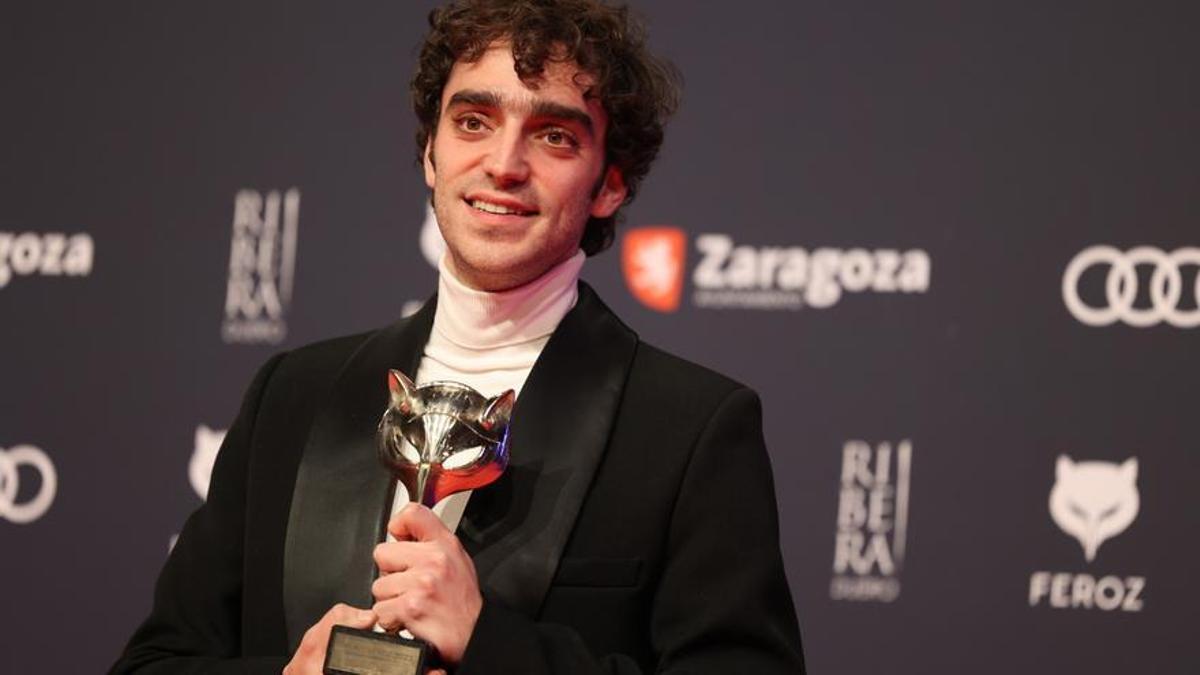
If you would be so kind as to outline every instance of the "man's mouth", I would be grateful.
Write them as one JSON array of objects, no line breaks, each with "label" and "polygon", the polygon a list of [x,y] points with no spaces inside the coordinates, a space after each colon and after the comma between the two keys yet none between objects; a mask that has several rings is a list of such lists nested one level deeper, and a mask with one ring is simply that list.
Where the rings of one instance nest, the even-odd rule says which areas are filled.
[{"label": "man's mouth", "polygon": [[481,199],[471,199],[466,201],[471,207],[479,211],[492,214],[503,215],[528,216],[536,215],[537,211],[528,210],[513,206],[491,202]]}]

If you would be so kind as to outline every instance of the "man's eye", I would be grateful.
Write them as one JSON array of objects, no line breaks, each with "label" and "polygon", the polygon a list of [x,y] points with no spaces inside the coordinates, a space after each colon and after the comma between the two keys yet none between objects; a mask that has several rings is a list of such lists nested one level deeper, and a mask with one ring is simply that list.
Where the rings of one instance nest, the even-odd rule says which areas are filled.
[{"label": "man's eye", "polygon": [[543,137],[548,144],[554,147],[567,148],[576,147],[578,144],[573,136],[564,131],[558,130],[550,130],[545,133]]},{"label": "man's eye", "polygon": [[470,132],[477,132],[482,131],[485,127],[483,123],[479,118],[473,117],[467,117],[459,120],[459,125],[460,129]]}]

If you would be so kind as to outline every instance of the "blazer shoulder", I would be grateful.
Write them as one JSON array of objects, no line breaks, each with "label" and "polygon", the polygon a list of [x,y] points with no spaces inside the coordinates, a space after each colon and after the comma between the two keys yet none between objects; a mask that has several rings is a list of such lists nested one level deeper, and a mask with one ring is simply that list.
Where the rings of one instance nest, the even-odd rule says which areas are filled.
[{"label": "blazer shoulder", "polygon": [[681,378],[688,384],[728,392],[737,389],[747,389],[746,385],[720,372],[672,353],[645,341],[639,341],[637,352],[635,356],[634,366],[648,369],[665,376]]},{"label": "blazer shoulder", "polygon": [[369,331],[357,334],[335,337],[304,345],[285,352],[279,356],[279,362],[275,369],[275,377],[289,378],[304,375],[309,377],[319,374],[329,377],[335,376],[341,365],[367,340],[378,331]]},{"label": "blazer shoulder", "polygon": [[276,355],[278,361],[272,372],[268,388],[282,387],[288,389],[329,386],[337,378],[345,365],[362,346],[387,328],[380,328],[364,332],[325,339],[307,344]]},{"label": "blazer shoulder", "polygon": [[711,412],[737,391],[745,392],[757,396],[751,389],[742,383],[712,369],[671,353],[645,342],[639,342],[627,382],[628,394],[636,400],[638,405],[649,405],[656,409],[681,411]]},{"label": "blazer shoulder", "polygon": [[304,361],[320,361],[332,359],[345,359],[350,357],[359,346],[383,329],[375,329],[354,334],[333,337],[314,342],[295,348],[288,353],[289,358]]}]

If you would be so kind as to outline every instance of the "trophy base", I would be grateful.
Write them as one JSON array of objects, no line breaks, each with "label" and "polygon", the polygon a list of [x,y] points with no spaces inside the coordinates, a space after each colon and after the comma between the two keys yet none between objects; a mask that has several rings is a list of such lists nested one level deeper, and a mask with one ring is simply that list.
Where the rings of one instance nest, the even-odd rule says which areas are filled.
[{"label": "trophy base", "polygon": [[395,635],[340,626],[333,626],[327,647],[323,673],[327,675],[424,675],[429,646],[424,641],[403,638]]}]

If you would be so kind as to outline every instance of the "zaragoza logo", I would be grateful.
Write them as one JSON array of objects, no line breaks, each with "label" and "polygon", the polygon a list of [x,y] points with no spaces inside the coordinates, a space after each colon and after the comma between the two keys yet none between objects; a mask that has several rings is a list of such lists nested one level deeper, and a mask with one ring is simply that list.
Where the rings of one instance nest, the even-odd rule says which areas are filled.
[{"label": "zaragoza logo", "polygon": [[698,259],[687,292],[685,262],[688,238],[681,228],[657,226],[629,230],[624,238],[622,261],[627,285],[639,301],[655,310],[666,312],[678,310],[685,293],[690,293],[689,303],[699,309],[781,311],[831,308],[847,294],[924,294],[930,289],[931,261],[929,253],[923,249],[841,248],[821,247],[810,250],[800,246],[766,246],[737,244],[729,234],[703,233],[693,238]]},{"label": "zaragoza logo", "polygon": [[92,238],[87,232],[68,235],[64,233],[0,232],[0,290],[8,285],[14,276],[87,276],[92,272],[95,246]]},{"label": "zaragoza logo", "polygon": [[681,229],[667,226],[657,226],[629,230],[624,236],[622,250],[622,266],[626,282],[630,290],[640,302],[657,311],[672,312],[679,308],[682,297],[687,245],[687,237]]}]

